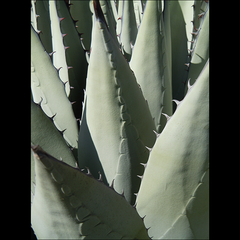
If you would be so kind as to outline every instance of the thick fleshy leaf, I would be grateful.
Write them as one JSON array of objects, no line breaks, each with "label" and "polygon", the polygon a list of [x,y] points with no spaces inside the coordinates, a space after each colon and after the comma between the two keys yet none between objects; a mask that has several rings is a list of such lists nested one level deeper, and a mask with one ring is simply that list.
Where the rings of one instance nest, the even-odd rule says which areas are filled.
[{"label": "thick fleshy leaf", "polygon": [[[173,99],[182,100],[184,96],[184,89],[188,74],[185,64],[190,62],[191,56],[190,52],[191,48],[191,44],[192,43],[188,42],[192,40],[192,34],[193,25],[191,21],[193,21],[193,9],[194,1],[192,0],[185,1],[179,0],[175,0],[173,1],[169,1],[169,11],[165,13],[170,15],[170,31],[169,33],[171,36],[172,64],[172,89]],[[168,18],[168,16],[165,17]]]},{"label": "thick fleshy leaf", "polygon": [[33,22],[32,25],[36,32],[40,32],[39,37],[45,49],[48,53],[51,53],[52,51],[52,41],[50,23],[49,8],[48,4],[49,5],[48,1],[38,1],[32,0],[32,7],[35,11],[36,15],[36,20],[35,25]]},{"label": "thick fleshy leaf", "polygon": [[[68,68],[66,60],[66,55],[65,53],[66,49],[63,42],[63,37],[60,26],[60,22],[64,19],[59,18],[57,10],[56,1],[49,1],[49,11],[51,22],[50,20],[51,25],[52,45],[53,53],[54,51],[53,58],[53,64],[56,69],[59,69],[59,76],[61,80],[61,81],[66,84],[64,85],[67,96],[69,96],[70,92],[70,88],[68,72]],[[61,3],[65,4],[64,2]]]},{"label": "thick fleshy leaf", "polygon": [[49,56],[45,51],[37,35],[31,26],[31,86],[33,97],[33,101],[38,104],[41,100],[41,106],[43,110],[47,116],[51,117],[56,114],[53,120],[55,125],[59,131],[64,131],[63,136],[70,146],[77,148],[77,143],[78,129],[76,120],[73,113],[72,106],[67,97],[64,88],[64,86],[59,78],[58,74],[56,70],[53,66]]},{"label": "thick fleshy leaf", "polygon": [[36,187],[35,194],[31,210],[31,218],[32,226],[36,235],[40,239],[126,239],[149,239],[147,232],[142,220],[135,209],[120,195],[112,189],[105,185],[99,180],[94,179],[90,174],[86,174],[77,169],[59,161],[44,151],[38,146],[33,146],[32,149],[34,151],[36,180]]},{"label": "thick fleshy leaf", "polygon": [[[188,78],[190,79],[190,84],[192,85],[196,80],[201,72],[207,61],[209,57],[209,11],[207,11],[204,21],[200,28],[198,30],[198,37],[195,41],[197,42],[195,48],[194,46],[194,50],[190,65]],[[186,89],[187,91],[187,86]]]},{"label": "thick fleshy leaf", "polygon": [[171,74],[169,67],[169,62],[170,54],[166,46],[166,41],[161,2],[160,0],[158,1],[148,1],[144,11],[143,19],[141,23],[133,50],[130,66],[133,71],[147,101],[158,133],[162,131],[166,123],[166,119],[161,113],[172,115],[172,97]]},{"label": "thick fleshy leaf", "polygon": [[76,161],[74,157],[61,134],[56,128],[53,123],[54,116],[53,115],[53,119],[48,118],[44,113],[41,108],[31,101],[31,140],[32,144],[41,146],[50,154],[59,160],[61,159],[63,161],[71,166],[75,166],[76,165]]},{"label": "thick fleshy leaf", "polygon": [[[74,23],[65,2],[61,0],[62,1],[56,0],[56,7],[58,19],[60,19],[59,24],[60,35],[59,37],[62,42],[62,47],[64,50],[62,53],[58,52],[65,55],[65,57],[58,55],[57,49],[53,49],[57,52],[53,54],[53,60],[57,60],[61,58],[65,58],[65,63],[64,61],[62,66],[59,62],[59,66],[56,68],[63,66],[67,66],[67,70],[68,78],[70,86],[70,93],[68,97],[70,101],[75,103],[72,106],[75,116],[78,120],[81,116],[82,108],[82,103],[84,99],[84,94],[83,89],[85,89],[86,83],[87,69],[88,65],[86,59],[86,50],[83,48],[81,40],[77,31],[74,25]],[[59,75],[63,71],[63,67],[59,71]],[[55,39],[54,35],[52,39]],[[90,19],[87,18],[86,21]]]},{"label": "thick fleshy leaf", "polygon": [[207,62],[201,74],[193,86],[189,87],[188,93],[181,102],[176,101],[177,105],[176,111],[172,117],[168,117],[168,121],[163,131],[157,139],[155,144],[150,154],[139,192],[136,200],[138,213],[142,216],[146,216],[145,221],[146,227],[151,227],[148,234],[155,239],[187,238],[194,239],[208,238],[209,231],[208,226],[209,212],[209,182],[208,178],[209,172],[209,82],[209,62]]},{"label": "thick fleshy leaf", "polygon": [[133,204],[135,200],[134,192],[138,191],[140,180],[136,175],[142,175],[143,171],[143,166],[139,163],[146,163],[149,154],[145,146],[152,147],[155,141],[155,135],[153,131],[155,127],[147,104],[132,72],[126,60],[120,51],[117,43],[116,43],[106,27],[104,18],[99,5],[95,27],[91,55],[89,64],[83,116],[81,122],[78,144],[79,144],[79,166],[84,168],[86,165],[96,178],[99,170],[109,185],[115,178],[114,187],[120,194],[123,190],[128,201]]},{"label": "thick fleshy leaf", "polygon": [[86,50],[90,50],[91,40],[92,20],[92,13],[90,9],[89,5],[91,1],[87,0],[83,1],[71,1],[70,4],[70,13],[74,21],[75,21],[76,29],[81,36],[82,40],[83,43]]},{"label": "thick fleshy leaf", "polygon": [[120,21],[117,22],[119,26],[117,26],[119,33],[118,31],[119,36],[119,40],[122,46],[122,51],[127,60],[130,61],[132,53],[132,47],[135,43],[136,38],[138,30],[137,29],[137,24],[134,7],[134,1],[130,1],[125,0],[118,3],[123,6],[119,6],[119,15]]}]

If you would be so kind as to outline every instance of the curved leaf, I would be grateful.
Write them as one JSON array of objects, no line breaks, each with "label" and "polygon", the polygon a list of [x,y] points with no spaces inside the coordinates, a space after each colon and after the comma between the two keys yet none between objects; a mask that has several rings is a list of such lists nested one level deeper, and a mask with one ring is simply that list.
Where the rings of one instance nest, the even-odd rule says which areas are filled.
[{"label": "curved leaf", "polygon": [[155,239],[164,238],[162,239],[179,238],[184,239],[193,237],[197,239],[208,238],[208,221],[209,199],[208,185],[209,139],[209,62],[207,62],[201,74],[193,86],[190,87],[186,96],[181,102],[177,102],[178,106],[173,116],[168,118],[168,122],[163,131],[158,138],[151,152],[136,201],[138,213],[142,216],[146,215],[145,221],[146,227],[151,227],[148,234]]},{"label": "curved leaf", "polygon": [[39,37],[45,49],[48,53],[51,53],[52,51],[52,45],[51,30],[50,26],[49,5],[48,1],[36,1],[32,0],[32,5],[35,9],[37,16],[36,20],[37,26],[37,28],[34,27],[35,31],[37,32],[39,31],[40,32]]},{"label": "curved leaf", "polygon": [[[58,2],[56,1],[49,1],[49,11],[51,22],[50,20],[51,25],[52,45],[53,53],[54,51],[53,58],[53,64],[56,69],[59,69],[59,77],[64,84],[65,90],[68,97],[70,93],[70,88],[68,72],[68,68],[66,60],[66,55],[65,53],[66,49],[63,42],[63,35],[60,28],[60,23],[63,19],[59,18],[58,16],[56,3]],[[65,4],[64,2],[61,3]]]},{"label": "curved leaf", "polygon": [[119,38],[120,38],[120,42],[122,46],[122,51],[127,60],[130,61],[132,53],[132,46],[134,45],[138,30],[137,28],[137,24],[134,7],[134,1],[129,1],[125,0],[121,2],[123,5],[121,9],[122,11],[121,18],[120,22],[117,23],[121,25],[120,35]]},{"label": "curved leaf", "polygon": [[76,119],[75,119],[71,104],[68,99],[64,90],[64,86],[59,78],[56,70],[53,66],[51,61],[48,55],[45,51],[37,35],[31,27],[31,86],[33,97],[34,103],[39,103],[41,100],[41,106],[43,110],[47,116],[51,117],[56,114],[56,116],[52,119],[55,125],[60,132],[64,130],[63,135],[68,144],[73,147],[77,147],[77,143],[78,129]]},{"label": "curved leaf", "polygon": [[[81,122],[78,144],[79,144],[78,154],[79,160],[79,166],[82,167],[88,166],[95,178],[99,171],[105,176],[109,185],[115,178],[115,187],[118,192],[124,192],[128,201],[134,204],[135,198],[134,192],[138,191],[140,180],[136,175],[142,175],[143,171],[143,167],[139,163],[146,163],[149,154],[145,146],[152,147],[156,138],[154,133],[155,127],[149,109],[135,78],[127,62],[121,53],[117,44],[112,37],[102,19],[97,18],[95,25],[91,56],[89,64],[83,118]],[[99,17],[103,16],[98,13]],[[90,155],[93,157],[89,160]]]},{"label": "curved leaf", "polygon": [[[66,64],[67,66],[69,83],[71,87],[69,96],[68,97],[70,101],[74,103],[72,107],[76,118],[78,119],[81,118],[82,108],[82,103],[84,99],[84,93],[83,88],[84,90],[86,86],[87,68],[88,66],[85,55],[86,50],[83,47],[77,31],[68,9],[65,2],[57,0],[56,3],[56,7],[58,18],[62,19],[59,24],[60,28],[62,42],[64,45],[64,49],[67,48],[63,53],[65,56]],[[53,59],[54,57],[58,58],[57,49],[55,54],[54,52]],[[62,67],[59,72],[61,74]]]},{"label": "curved leaf", "polygon": [[40,145],[50,154],[56,158],[60,160],[60,159],[69,165],[74,167],[76,165],[76,161],[65,141],[58,130],[57,130],[52,121],[54,120],[48,118],[43,112],[40,107],[35,104],[31,101],[31,140],[32,144],[36,145]]},{"label": "curved leaf", "polygon": [[143,19],[140,26],[130,62],[130,66],[136,76],[137,81],[140,85],[143,92],[144,96],[148,102],[150,110],[156,126],[157,132],[161,132],[166,123],[166,119],[162,116],[162,112],[169,115],[172,115],[172,97],[171,74],[169,67],[169,62],[170,54],[166,47],[165,28],[164,30],[161,1],[148,1],[144,12]]},{"label": "curved leaf", "polygon": [[90,9],[89,5],[91,1],[90,0],[86,0],[84,1],[71,1],[70,9],[70,13],[75,22],[76,26],[76,29],[81,36],[83,44],[84,44],[86,50],[90,50],[91,40],[92,20],[92,13]]},{"label": "curved leaf", "polygon": [[190,62],[191,57],[190,56],[190,51],[187,49],[191,49],[191,45],[190,41],[192,40],[192,33],[193,25],[191,21],[193,20],[193,9],[192,5],[194,4],[194,0],[183,1],[179,0],[170,1],[170,6],[168,14],[170,15],[171,42],[172,52],[172,89],[173,99],[182,100],[184,96],[184,89],[188,74],[185,64]]},{"label": "curved leaf", "polygon": [[44,151],[38,146],[33,146],[32,149],[34,151],[36,178],[36,186],[35,195],[31,210],[31,220],[34,231],[38,238],[72,239],[120,239],[124,238],[131,239],[149,239],[147,232],[142,220],[134,208],[120,195],[100,181],[96,180],[90,175],[85,174],[79,170],[59,161]]},{"label": "curved leaf", "polygon": [[[196,80],[201,72],[207,61],[209,57],[209,10],[208,10],[205,18],[203,24],[199,30],[198,31],[198,39],[195,40],[197,41],[195,49],[194,50],[190,65],[188,78],[190,79],[190,84],[193,84]],[[186,86],[186,90],[187,92],[187,88]]]}]

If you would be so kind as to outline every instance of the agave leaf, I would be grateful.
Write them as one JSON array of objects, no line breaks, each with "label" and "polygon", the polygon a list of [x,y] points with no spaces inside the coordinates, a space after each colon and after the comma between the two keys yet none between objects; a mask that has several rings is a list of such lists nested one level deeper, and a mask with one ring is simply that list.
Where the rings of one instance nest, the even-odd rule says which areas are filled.
[{"label": "agave leaf", "polygon": [[[194,41],[197,41],[196,46],[194,49],[193,56],[191,60],[191,64],[190,65],[188,78],[190,79],[190,84],[192,85],[198,77],[206,63],[209,57],[209,10],[208,10],[202,26],[198,30],[198,38]],[[186,90],[187,92],[187,88],[186,86]]]},{"label": "agave leaf", "polygon": [[32,149],[34,151],[36,178],[36,186],[35,195],[31,210],[31,220],[34,231],[38,238],[72,239],[120,239],[124,238],[131,239],[149,239],[147,232],[142,220],[135,209],[120,195],[115,192],[115,191],[89,175],[85,174],[79,170],[59,161],[44,151],[38,146],[33,146]]},{"label": "agave leaf", "polygon": [[131,69],[133,70],[137,80],[140,85],[143,92],[144,96],[148,102],[150,110],[156,126],[157,132],[161,132],[166,123],[166,118],[162,117],[162,112],[169,115],[172,115],[172,96],[171,77],[171,73],[169,70],[169,61],[170,55],[167,50],[166,45],[165,31],[163,23],[163,18],[161,2],[160,0],[158,1],[148,1],[146,5],[142,22],[139,29],[130,64]]},{"label": "agave leaf", "polygon": [[49,10],[50,16],[51,22],[50,20],[51,26],[52,44],[52,48],[54,53],[53,56],[53,64],[57,70],[58,68],[59,70],[59,76],[62,82],[65,83],[65,90],[68,97],[70,93],[70,88],[68,72],[68,68],[66,60],[66,53],[65,55],[66,48],[64,45],[63,40],[63,36],[60,27],[60,23],[63,19],[59,18],[58,15],[57,10],[56,1],[49,1]]},{"label": "agave leaf", "polygon": [[117,23],[121,25],[120,30],[121,31],[117,34],[120,34],[119,39],[122,46],[122,51],[127,60],[130,61],[132,53],[132,46],[134,45],[138,30],[137,29],[137,24],[134,7],[134,1],[127,1],[123,0],[121,4],[122,4],[121,11],[122,9],[121,18],[119,22]]},{"label": "agave leaf", "polygon": [[205,12],[208,11],[209,7],[209,2],[204,0],[205,1],[194,0],[194,9],[193,7],[194,13],[194,27],[195,29],[193,30],[197,31],[197,29],[201,26],[204,21],[205,17],[206,17]]},{"label": "agave leaf", "polygon": [[111,10],[112,9],[111,7],[111,3],[110,5],[109,1],[105,0],[100,0],[100,5],[103,12],[104,17],[106,21],[108,28],[112,36],[117,43],[116,29],[115,31],[115,28],[116,24],[115,19]]},{"label": "agave leaf", "polygon": [[140,26],[143,16],[143,8],[142,1],[140,0],[134,0],[133,2],[134,6],[135,18],[136,18],[137,28]]},{"label": "agave leaf", "polygon": [[92,13],[90,10],[90,9],[89,5],[91,1],[90,0],[87,0],[83,1],[71,1],[70,9],[70,13],[76,25],[76,29],[81,36],[83,44],[86,50],[90,50],[91,42],[92,19]]},{"label": "agave leaf", "polygon": [[45,51],[37,35],[31,26],[31,86],[33,95],[33,99],[35,103],[39,103],[41,100],[41,106],[43,110],[48,117],[51,117],[56,114],[53,120],[55,125],[59,131],[64,131],[63,136],[70,146],[77,148],[77,143],[78,129],[76,119],[75,119],[71,104],[68,99],[64,90],[64,86],[59,78],[56,70],[53,66],[49,56]]},{"label": "agave leaf", "polygon": [[209,60],[205,66],[201,74],[193,86],[189,87],[188,93],[182,101],[177,103],[177,109],[173,116],[168,118],[168,122],[163,131],[157,139],[155,144],[150,154],[139,192],[136,200],[137,206],[137,210],[141,216],[146,215],[145,221],[146,227],[151,227],[148,234],[155,239],[163,238],[164,239],[179,238],[183,239],[188,238],[194,238],[199,239],[204,238],[208,238],[208,213],[209,207],[208,198],[208,176],[209,130]]},{"label": "agave leaf", "polygon": [[53,51],[52,48],[52,41],[50,23],[49,9],[49,5],[48,1],[41,1],[37,0],[39,1],[35,1],[35,9],[38,17],[37,18],[37,25],[38,31],[40,31],[39,37],[45,49],[48,53],[51,53]]},{"label": "agave leaf", "polygon": [[53,123],[54,116],[53,115],[53,119],[47,117],[41,109],[41,107],[31,101],[31,141],[33,145],[40,145],[50,154],[59,160],[63,161],[69,165],[75,167],[76,165],[76,161],[74,157],[61,134],[56,128]]},{"label": "agave leaf", "polygon": [[129,202],[134,203],[135,199],[134,192],[138,191],[140,180],[136,175],[142,175],[143,171],[143,167],[139,163],[146,163],[149,154],[145,146],[152,147],[156,138],[154,133],[155,127],[149,109],[135,78],[127,62],[119,50],[118,43],[115,42],[108,30],[104,22],[103,15],[100,11],[100,5],[98,5],[97,16],[90,60],[88,72],[84,110],[80,128],[78,144],[79,144],[78,155],[80,167],[88,167],[96,178],[99,170],[103,176],[106,176],[107,183],[110,184],[115,178],[114,187],[120,194],[123,190],[126,198]]},{"label": "agave leaf", "polygon": [[35,31],[38,31],[37,26],[37,16],[35,2],[34,0],[31,0],[31,24]]},{"label": "agave leaf", "polygon": [[167,64],[169,73],[171,77],[171,83],[172,81],[172,55],[171,32],[170,15],[170,10],[171,2],[167,0],[164,0],[164,1],[163,20],[165,33],[165,38],[166,46],[165,44],[167,55]]},{"label": "agave leaf", "polygon": [[114,0],[111,0],[109,1],[111,6],[112,12],[115,22],[116,25],[118,17],[117,7]]},{"label": "agave leaf", "polygon": [[192,5],[194,5],[194,0],[183,1],[179,0],[170,1],[170,7],[169,11],[170,19],[171,39],[172,55],[172,89],[173,99],[182,100],[184,96],[184,89],[188,74],[185,64],[190,62],[190,53],[189,48],[191,51],[191,45],[190,41],[192,40],[192,33],[193,25],[191,21],[193,20],[193,9]]},{"label": "agave leaf", "polygon": [[[78,119],[81,117],[82,107],[82,102],[84,98],[84,94],[83,89],[85,89],[87,73],[87,69],[88,65],[86,60],[85,53],[86,50],[84,50],[82,44],[67,7],[65,1],[56,1],[56,6],[57,14],[60,19],[65,18],[60,21],[60,29],[61,33],[64,37],[61,36],[63,44],[64,44],[64,48],[68,48],[64,51],[66,63],[68,70],[68,77],[70,86],[72,87],[70,91],[69,97],[68,97],[71,102],[74,102],[73,106],[73,110],[76,118]],[[53,58],[56,56],[57,59],[57,49],[55,54],[54,52]],[[62,67],[59,72],[61,74]]]}]

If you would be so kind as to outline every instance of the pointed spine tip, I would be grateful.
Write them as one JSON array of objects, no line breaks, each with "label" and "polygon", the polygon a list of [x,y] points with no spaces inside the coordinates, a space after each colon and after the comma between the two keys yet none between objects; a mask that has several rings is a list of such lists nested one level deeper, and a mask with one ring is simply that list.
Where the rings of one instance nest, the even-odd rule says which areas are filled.
[{"label": "pointed spine tip", "polygon": [[76,161],[75,163],[75,168],[78,169],[79,169],[78,163]]},{"label": "pointed spine tip", "polygon": [[161,134],[154,130],[153,131],[155,134],[157,139]]},{"label": "pointed spine tip", "polygon": [[42,96],[40,100],[37,104],[36,102],[37,106],[41,107],[41,104],[43,100]]},{"label": "pointed spine tip", "polygon": [[103,182],[102,175],[100,171],[98,172],[99,174],[99,178],[97,179],[101,182]]},{"label": "pointed spine tip", "polygon": [[48,54],[50,56],[51,58],[53,54],[57,52],[55,51],[52,52]]},{"label": "pointed spine tip", "polygon": [[48,118],[53,122],[54,118],[55,117],[57,113],[56,113],[51,117]]},{"label": "pointed spine tip", "polygon": [[59,19],[60,22],[66,18],[64,17],[60,18]]},{"label": "pointed spine tip", "polygon": [[177,106],[182,102],[175,99],[171,100],[176,103]]},{"label": "pointed spine tip", "polygon": [[104,23],[107,29],[108,29],[108,25],[106,21],[103,13],[101,7],[99,0],[93,0],[93,3],[95,15],[97,19]]},{"label": "pointed spine tip", "polygon": [[113,179],[111,184],[110,187],[112,189],[114,189],[114,183],[115,179]]},{"label": "pointed spine tip", "polygon": [[164,115],[166,118],[168,123],[168,121],[169,121],[171,117],[168,115],[164,113],[161,114]]},{"label": "pointed spine tip", "polygon": [[60,68],[56,68],[57,73],[59,73],[59,72],[62,67],[58,67]]},{"label": "pointed spine tip", "polygon": [[144,147],[149,150],[150,153],[152,150],[153,149],[146,146]]},{"label": "pointed spine tip", "polygon": [[87,173],[86,174],[90,176],[92,176],[92,175],[89,168],[85,166],[86,170],[87,168]]},{"label": "pointed spine tip", "polygon": [[60,131],[59,131],[62,136],[63,136],[63,133],[67,130],[65,129]]},{"label": "pointed spine tip", "polygon": [[139,163],[143,166],[144,166],[145,169],[147,167],[147,163]]},{"label": "pointed spine tip", "polygon": [[124,191],[123,189],[122,192],[120,195],[124,198],[125,198]]},{"label": "pointed spine tip", "polygon": [[188,90],[190,90],[192,86],[191,87],[190,82],[191,78],[189,78],[187,85],[188,86]]}]

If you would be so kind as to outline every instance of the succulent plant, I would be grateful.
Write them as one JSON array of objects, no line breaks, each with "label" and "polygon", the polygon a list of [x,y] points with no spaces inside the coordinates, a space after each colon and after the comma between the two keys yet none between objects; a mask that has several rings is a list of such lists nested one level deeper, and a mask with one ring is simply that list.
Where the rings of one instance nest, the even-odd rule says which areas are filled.
[{"label": "succulent plant", "polygon": [[95,0],[91,1],[31,0],[31,194],[31,225],[38,239],[198,239],[209,239],[209,2],[205,0],[182,1],[178,0],[135,1]]}]

